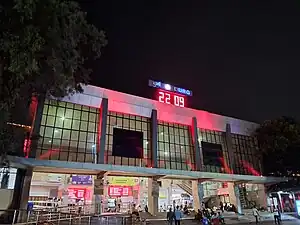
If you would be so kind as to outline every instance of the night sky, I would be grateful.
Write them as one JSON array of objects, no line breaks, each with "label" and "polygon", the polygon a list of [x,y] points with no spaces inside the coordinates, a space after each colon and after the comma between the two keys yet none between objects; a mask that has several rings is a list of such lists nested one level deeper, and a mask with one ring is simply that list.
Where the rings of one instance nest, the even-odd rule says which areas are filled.
[{"label": "night sky", "polygon": [[233,1],[221,0],[217,1],[181,0],[166,0],[154,1],[132,0],[128,1],[114,0],[81,0],[83,9],[88,12],[88,19],[99,28],[105,30],[108,38],[108,45],[103,51],[103,57],[93,67],[92,84],[111,89],[150,98],[152,90],[147,85],[148,78],[163,81],[192,90],[194,95],[189,101],[190,107],[257,122],[283,115],[295,117],[300,120],[299,80],[300,72],[300,1],[261,1],[249,0]]}]

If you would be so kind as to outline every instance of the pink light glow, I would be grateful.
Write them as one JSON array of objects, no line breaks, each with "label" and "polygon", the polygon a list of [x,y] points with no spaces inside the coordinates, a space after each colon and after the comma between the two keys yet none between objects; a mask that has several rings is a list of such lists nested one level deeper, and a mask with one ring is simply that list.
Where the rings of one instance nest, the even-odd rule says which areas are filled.
[{"label": "pink light glow", "polygon": [[24,140],[24,145],[23,150],[25,158],[28,158],[29,156],[30,149],[31,145],[31,141],[29,137],[25,137],[27,138]]},{"label": "pink light glow", "polygon": [[240,161],[244,167],[245,168],[253,175],[256,176],[261,176],[261,175],[258,171],[254,169],[252,165],[248,162],[243,160]]},{"label": "pink light glow", "polygon": [[[198,123],[198,127],[210,130],[223,131],[225,130],[226,118],[215,114],[210,113],[205,111],[188,108],[184,108],[170,104],[162,103],[161,102],[140,97],[126,94],[106,89],[100,88],[98,89],[103,91],[101,95],[109,100],[108,105],[109,111],[120,112],[126,114],[134,115],[138,115],[150,118],[151,116],[152,109],[156,109],[158,114],[158,120],[173,123],[185,125],[191,125],[191,119],[196,116]],[[185,107],[186,105],[186,99],[185,101]]]},{"label": "pink light glow", "polygon": [[49,159],[50,156],[55,154],[59,153],[60,150],[58,149],[49,149],[48,151],[43,154],[39,156],[39,159]]},{"label": "pink light glow", "polygon": [[219,159],[221,162],[226,173],[229,174],[233,174],[233,172],[227,164],[224,158],[225,157],[220,157],[220,159]]}]

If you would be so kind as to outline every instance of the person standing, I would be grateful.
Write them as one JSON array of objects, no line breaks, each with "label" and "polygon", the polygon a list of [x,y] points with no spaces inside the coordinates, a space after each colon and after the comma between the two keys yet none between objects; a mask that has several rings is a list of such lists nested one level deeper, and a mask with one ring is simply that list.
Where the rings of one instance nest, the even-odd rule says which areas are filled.
[{"label": "person standing", "polygon": [[274,212],[273,212],[275,224],[279,224],[278,225],[280,224],[280,216],[278,208],[274,208]]},{"label": "person standing", "polygon": [[255,217],[255,221],[257,225],[259,221],[259,212],[255,206],[252,208],[253,216]]},{"label": "person standing", "polygon": [[167,213],[167,220],[169,225],[173,225],[173,221],[175,216],[173,210],[172,212],[172,208],[171,207]]},{"label": "person standing", "polygon": [[182,217],[182,213],[180,209],[179,210],[179,206],[177,206],[175,212],[174,211],[175,217],[175,225],[180,225],[180,222]]},{"label": "person standing", "polygon": [[223,214],[224,212],[224,205],[222,201],[220,203],[220,209],[222,212]]}]

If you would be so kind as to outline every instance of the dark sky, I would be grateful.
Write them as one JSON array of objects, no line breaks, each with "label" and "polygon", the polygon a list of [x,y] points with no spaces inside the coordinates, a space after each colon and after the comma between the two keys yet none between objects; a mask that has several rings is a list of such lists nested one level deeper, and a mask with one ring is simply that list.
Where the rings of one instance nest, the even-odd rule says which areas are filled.
[{"label": "dark sky", "polygon": [[148,78],[167,82],[193,90],[194,96],[188,101],[191,107],[258,122],[267,119],[283,115],[296,117],[300,119],[299,83],[300,67],[300,1],[279,1],[273,0],[267,1],[243,0],[237,1],[221,0],[217,1],[181,0],[150,0],[146,1],[142,0],[83,0],[82,8],[88,12],[88,19],[98,27],[106,31],[108,39],[108,46],[104,49],[102,58],[93,67],[92,84],[128,93],[150,98],[152,90],[147,87]]}]

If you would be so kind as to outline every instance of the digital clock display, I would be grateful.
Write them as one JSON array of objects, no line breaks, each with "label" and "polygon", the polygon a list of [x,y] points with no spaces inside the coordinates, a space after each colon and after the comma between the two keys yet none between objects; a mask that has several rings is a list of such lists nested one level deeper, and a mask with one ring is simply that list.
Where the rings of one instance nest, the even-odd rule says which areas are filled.
[{"label": "digital clock display", "polygon": [[158,101],[162,103],[173,105],[180,107],[185,107],[186,105],[186,101],[185,96],[178,95],[170,92],[167,92],[160,90],[158,92]]}]

